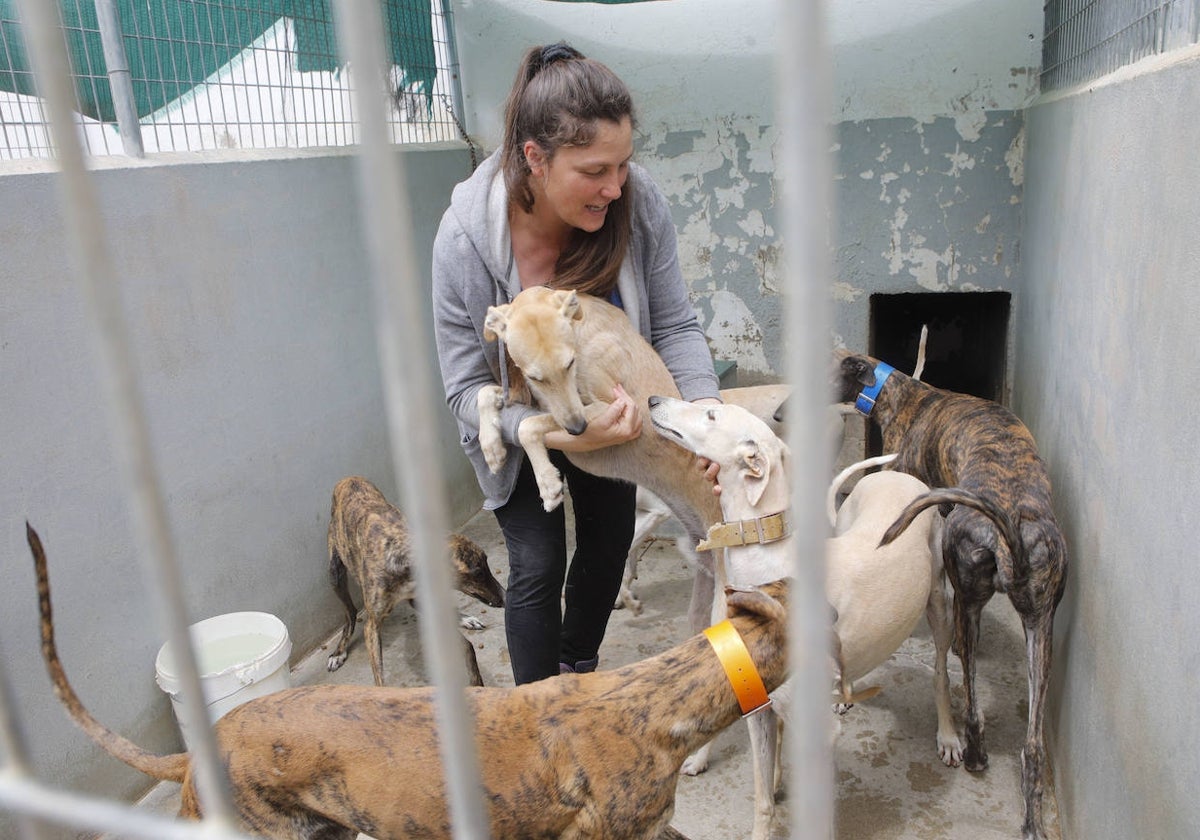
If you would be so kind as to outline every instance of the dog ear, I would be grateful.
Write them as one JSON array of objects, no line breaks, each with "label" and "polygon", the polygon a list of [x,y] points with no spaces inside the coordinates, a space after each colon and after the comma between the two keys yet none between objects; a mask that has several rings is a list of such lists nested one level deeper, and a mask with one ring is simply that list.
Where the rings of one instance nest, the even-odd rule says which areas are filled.
[{"label": "dog ear", "polygon": [[578,320],[582,318],[582,311],[577,294],[574,290],[564,290],[556,293],[556,301],[559,307],[561,315],[568,320]]},{"label": "dog ear", "polygon": [[732,618],[741,613],[759,615],[777,621],[787,621],[787,616],[785,606],[790,585],[790,579],[786,578],[760,587],[748,587],[744,588],[726,587],[727,615]]},{"label": "dog ear", "polygon": [[867,386],[874,384],[875,380],[874,370],[875,366],[867,357],[859,355],[853,355],[846,358],[843,363],[856,381],[862,385]]},{"label": "dog ear", "polygon": [[494,341],[498,338],[505,339],[508,315],[512,304],[507,304],[499,306],[490,306],[485,317],[483,334],[486,340]]},{"label": "dog ear", "polygon": [[751,506],[757,505],[767,485],[770,475],[770,459],[762,450],[756,440],[746,439],[739,442],[736,447],[736,458],[739,463],[747,500]]}]

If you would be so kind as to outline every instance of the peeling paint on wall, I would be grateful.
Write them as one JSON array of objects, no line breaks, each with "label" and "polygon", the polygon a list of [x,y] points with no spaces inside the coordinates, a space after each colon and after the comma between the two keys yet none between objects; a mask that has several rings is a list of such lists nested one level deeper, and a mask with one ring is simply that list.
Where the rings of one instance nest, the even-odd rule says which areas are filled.
[{"label": "peeling paint on wall", "polygon": [[706,130],[648,132],[641,138],[638,157],[651,171],[670,202],[675,215],[681,269],[690,286],[715,357],[737,360],[741,383],[777,378],[778,363],[767,359],[764,347],[779,347],[779,246],[775,222],[774,155],[775,131],[748,120],[728,117],[713,121]]},{"label": "peeling paint on wall", "polygon": [[[900,118],[842,123],[836,128],[834,277],[828,278],[836,330],[856,346],[865,346],[869,313],[866,301],[872,293],[973,291],[1008,289],[1018,271],[1024,125],[1020,113],[1004,111],[957,115],[927,120]],[[780,248],[777,232],[774,180],[775,129],[731,117],[714,121],[704,130],[646,132],[637,153],[672,203],[679,237],[679,258],[715,356],[736,360],[742,385],[779,378],[783,369],[780,300]]]},{"label": "peeling paint on wall", "polygon": [[835,328],[855,346],[866,346],[869,313],[861,300],[873,293],[974,291],[1008,289],[1018,269],[1024,126],[1019,112],[966,113],[929,120],[899,118],[841,123],[837,130],[836,196],[837,218],[834,300]]}]

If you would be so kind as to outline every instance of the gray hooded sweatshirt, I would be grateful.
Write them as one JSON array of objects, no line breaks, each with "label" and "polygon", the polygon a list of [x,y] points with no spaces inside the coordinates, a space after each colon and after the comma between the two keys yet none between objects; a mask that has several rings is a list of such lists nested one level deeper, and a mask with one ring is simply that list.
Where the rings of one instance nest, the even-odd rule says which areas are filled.
[{"label": "gray hooded sweatshirt", "polygon": [[[481,386],[499,384],[507,389],[507,374],[498,342],[484,339],[483,328],[488,306],[507,304],[521,289],[511,250],[507,212],[508,201],[497,153],[487,158],[469,179],[455,186],[450,206],[443,216],[434,242],[432,301],[436,344],[448,407],[457,420],[460,441],[472,465],[485,498],[484,509],[495,509],[507,503],[525,454],[518,443],[517,429],[522,419],[541,412],[529,405],[510,405],[501,410],[501,435],[508,447],[507,460],[498,475],[489,471],[479,446],[477,396]],[[675,231],[666,198],[641,167],[632,163],[625,189],[632,192],[632,233],[629,256],[622,267],[618,284],[622,306],[632,322],[663,359],[685,400],[718,397],[718,382],[705,336],[701,330],[679,267]]]}]

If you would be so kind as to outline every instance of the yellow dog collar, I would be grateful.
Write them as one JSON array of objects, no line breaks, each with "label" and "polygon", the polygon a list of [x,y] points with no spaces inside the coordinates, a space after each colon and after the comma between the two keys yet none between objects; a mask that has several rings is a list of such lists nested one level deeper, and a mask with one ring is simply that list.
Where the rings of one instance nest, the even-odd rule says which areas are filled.
[{"label": "yellow dog collar", "polygon": [[713,648],[724,669],[737,698],[744,717],[770,706],[771,700],[746,646],[738,631],[728,619],[703,631]]}]

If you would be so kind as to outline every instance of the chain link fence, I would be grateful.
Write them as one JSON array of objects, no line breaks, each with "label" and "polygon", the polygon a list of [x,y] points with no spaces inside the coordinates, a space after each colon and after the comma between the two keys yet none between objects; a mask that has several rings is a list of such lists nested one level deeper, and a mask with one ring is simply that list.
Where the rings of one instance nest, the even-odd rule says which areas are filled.
[{"label": "chain link fence", "polygon": [[[97,155],[150,152],[343,146],[359,142],[351,95],[355,71],[339,58],[330,0],[57,0],[76,92],[76,126],[89,153]],[[389,51],[390,131],[394,143],[421,143],[459,138],[457,68],[448,0],[383,0],[382,7]],[[48,121],[34,84],[17,0],[0,0],[0,160],[52,156]],[[106,25],[115,30],[113,41],[120,49],[116,59],[104,41]],[[141,148],[129,149],[128,131],[140,134]],[[119,125],[123,107],[135,126]]]},{"label": "chain link fence", "polygon": [[1200,23],[1200,0],[1048,0],[1045,6],[1045,27],[1041,79],[1041,90],[1048,92],[1087,82],[1147,57],[1197,43]]}]

